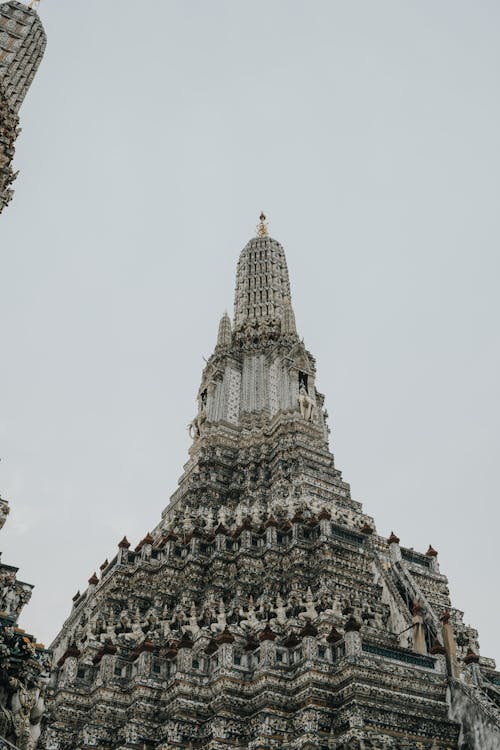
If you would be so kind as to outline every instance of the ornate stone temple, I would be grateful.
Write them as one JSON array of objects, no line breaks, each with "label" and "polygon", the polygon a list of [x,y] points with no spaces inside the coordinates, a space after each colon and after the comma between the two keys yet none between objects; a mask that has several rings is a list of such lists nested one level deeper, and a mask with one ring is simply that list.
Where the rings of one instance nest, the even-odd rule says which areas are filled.
[{"label": "ornate stone temple", "polygon": [[0,3],[0,214],[13,196],[11,185],[16,176],[12,166],[15,149],[15,141],[19,132],[19,123],[18,112],[43,56],[46,44],[46,35],[33,3],[28,6],[15,0]]},{"label": "ornate stone temple", "polygon": [[[31,598],[32,586],[17,579],[18,568],[0,562],[0,750],[15,746],[21,750],[33,750],[36,746],[41,730],[41,720],[44,709],[44,694],[50,671],[50,653],[30,635],[17,626],[17,622],[23,608]],[[9,513],[9,503],[0,497],[0,529],[2,529]]]},{"label": "ornate stone temple", "polygon": [[297,333],[284,248],[268,235],[263,215],[256,236],[243,248],[238,262],[233,320],[225,313],[220,322],[215,348],[203,371],[197,398],[197,412],[189,427],[193,444],[177,487],[157,526],[132,546],[125,536],[91,576],[86,589],[75,594],[70,615],[53,643],[54,666],[41,745],[46,750],[121,749],[190,750],[410,750],[491,750],[500,748],[500,676],[492,659],[480,655],[476,630],[463,622],[463,613],[450,602],[447,579],[441,572],[435,549],[419,552],[403,547],[394,532],[388,539],[378,535],[373,520],[353,497],[330,451],[324,397],[317,389],[315,360]]}]

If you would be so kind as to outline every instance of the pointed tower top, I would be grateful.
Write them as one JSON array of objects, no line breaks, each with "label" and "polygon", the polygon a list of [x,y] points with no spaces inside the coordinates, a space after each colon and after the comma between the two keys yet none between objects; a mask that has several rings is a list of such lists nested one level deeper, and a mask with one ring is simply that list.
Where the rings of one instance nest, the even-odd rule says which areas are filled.
[{"label": "pointed tower top", "polygon": [[266,215],[262,211],[259,218],[259,223],[257,227],[257,235],[260,237],[267,237],[268,235],[268,228],[266,220]]},{"label": "pointed tower top", "polygon": [[261,322],[279,324],[282,316],[283,299],[290,299],[291,295],[286,260],[283,247],[274,239],[268,236],[266,225],[261,214],[261,223],[258,228],[259,236],[255,237],[249,241],[242,251],[238,262],[236,283],[234,317],[233,325],[236,330],[247,323],[254,324]]},{"label": "pointed tower top", "polygon": [[[12,110],[17,113],[25,97],[43,56],[46,44],[46,36],[41,22],[36,10],[36,5],[32,3],[26,5],[14,0],[7,2],[0,2],[0,35],[2,39],[2,53],[0,57],[0,78],[3,96]],[[4,116],[2,108],[2,121]]]},{"label": "pointed tower top", "polygon": [[225,311],[220,321],[219,325],[217,342],[217,346],[229,346],[231,343],[231,322],[227,311]]}]

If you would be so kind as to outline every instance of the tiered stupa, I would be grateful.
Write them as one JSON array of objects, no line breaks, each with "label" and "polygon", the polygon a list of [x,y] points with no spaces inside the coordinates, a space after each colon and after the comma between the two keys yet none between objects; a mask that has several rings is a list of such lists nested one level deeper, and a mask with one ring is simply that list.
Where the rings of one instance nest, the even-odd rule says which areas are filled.
[{"label": "tiered stupa", "polygon": [[16,177],[12,165],[15,149],[15,143],[19,130],[18,112],[41,61],[46,45],[46,37],[43,27],[34,7],[35,3],[31,2],[29,6],[15,0],[0,3],[0,214],[14,194],[10,186]]},{"label": "tiered stupa", "polygon": [[193,441],[180,483],[156,528],[133,547],[126,538],[91,577],[87,590],[74,596],[71,613],[53,645],[55,665],[48,720],[41,745],[48,750],[118,749],[193,750],[367,750],[372,749],[491,750],[500,748],[500,677],[492,660],[479,655],[477,631],[463,623],[463,613],[451,605],[446,577],[440,572],[436,550],[418,552],[403,547],[394,533],[387,539],[377,535],[374,522],[352,496],[329,450],[324,396],[317,390],[315,361],[297,333],[283,246],[269,237],[263,216],[256,236],[242,250],[238,264],[233,322],[226,313],[220,323],[216,347],[203,372],[197,398],[197,413],[190,426]]}]

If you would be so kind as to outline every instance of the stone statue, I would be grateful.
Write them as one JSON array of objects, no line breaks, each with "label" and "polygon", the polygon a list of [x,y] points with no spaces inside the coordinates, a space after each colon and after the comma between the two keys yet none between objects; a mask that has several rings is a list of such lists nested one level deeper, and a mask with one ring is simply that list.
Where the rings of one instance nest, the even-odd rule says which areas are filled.
[{"label": "stone statue", "polygon": [[141,612],[137,606],[132,617],[132,629],[129,637],[139,642],[144,636],[144,632],[142,628],[141,619]]},{"label": "stone statue", "polygon": [[156,630],[158,625],[158,618],[153,608],[151,608],[146,615],[143,629],[149,634]]},{"label": "stone statue", "polygon": [[212,631],[217,631],[222,632],[225,630],[227,623],[225,608],[222,598],[219,603],[218,613],[216,619],[216,623],[211,627]]},{"label": "stone statue", "polygon": [[106,628],[106,636],[101,636],[101,640],[105,641],[109,640],[114,643],[116,639],[115,625],[110,615],[110,619],[107,621]]},{"label": "stone statue", "polygon": [[227,512],[226,510],[222,505],[217,514],[217,520],[218,524],[225,525],[227,522]]},{"label": "stone statue", "polygon": [[427,654],[427,649],[425,637],[425,626],[422,614],[422,607],[420,601],[417,600],[414,604],[412,610],[413,641],[413,650],[422,654]]},{"label": "stone statue", "polygon": [[193,439],[198,438],[201,434],[203,426],[207,419],[206,407],[204,402],[200,402],[198,414],[194,418],[188,426],[189,435]]},{"label": "stone statue", "polygon": [[306,387],[302,384],[299,390],[299,406],[302,417],[308,421],[313,421],[313,417],[315,405],[314,401],[308,393]]},{"label": "stone statue", "polygon": [[318,613],[314,605],[314,598],[310,587],[308,587],[306,593],[306,597],[301,603],[304,609],[304,616],[312,621],[318,617]]},{"label": "stone statue", "polygon": [[8,502],[0,496],[0,530],[4,525],[10,510]]},{"label": "stone statue", "polygon": [[171,640],[172,636],[172,632],[170,628],[170,622],[167,620],[162,620],[162,632],[165,640],[167,641]]},{"label": "stone statue", "polygon": [[190,631],[193,637],[198,633],[200,629],[198,623],[197,615],[196,610],[196,606],[194,602],[192,602],[190,608],[190,612],[186,629]]},{"label": "stone statue", "polygon": [[29,689],[20,682],[19,682],[16,690],[11,699],[12,715],[17,744],[20,750],[34,750],[40,733],[40,722],[44,709],[44,702],[39,689]]},{"label": "stone statue", "polygon": [[99,612],[95,617],[92,622],[91,634],[98,638],[105,630],[105,623],[103,615]]},{"label": "stone statue", "polygon": [[277,621],[280,625],[284,625],[287,621],[286,608],[279,592],[276,597],[275,612]]},{"label": "stone statue", "polygon": [[239,624],[244,627],[253,628],[258,625],[258,620],[256,616],[255,608],[252,596],[250,596],[248,606],[248,611],[246,614],[246,619],[242,619]]}]

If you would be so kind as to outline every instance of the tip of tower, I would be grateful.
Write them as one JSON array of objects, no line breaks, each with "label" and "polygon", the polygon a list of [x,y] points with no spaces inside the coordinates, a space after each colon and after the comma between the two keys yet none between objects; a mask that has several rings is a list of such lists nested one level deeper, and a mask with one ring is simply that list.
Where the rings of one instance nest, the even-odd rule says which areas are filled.
[{"label": "tip of tower", "polygon": [[269,236],[268,233],[268,224],[266,220],[266,216],[262,210],[259,218],[259,222],[257,226],[257,237],[265,237]]},{"label": "tip of tower", "polygon": [[248,242],[240,253],[237,269],[234,315],[234,327],[239,328],[247,323],[253,325],[263,321],[275,324],[280,323],[282,315],[282,298],[290,298],[290,290],[287,265],[284,250],[280,243],[268,235],[267,226],[265,214],[261,214],[260,222],[257,228],[257,235]]}]

